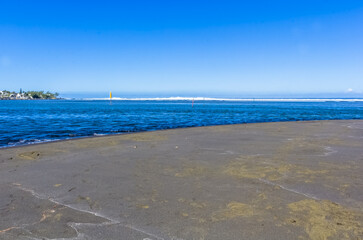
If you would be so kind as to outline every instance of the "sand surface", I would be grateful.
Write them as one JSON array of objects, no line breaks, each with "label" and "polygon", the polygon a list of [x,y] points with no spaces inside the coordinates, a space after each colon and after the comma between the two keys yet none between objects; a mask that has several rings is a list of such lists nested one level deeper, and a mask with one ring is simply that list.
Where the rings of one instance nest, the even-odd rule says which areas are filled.
[{"label": "sand surface", "polygon": [[136,239],[145,240],[168,239],[320,239],[363,239],[363,120],[358,120],[344,121],[329,121],[269,123],[192,128],[80,139],[5,149],[0,149],[0,239]]}]

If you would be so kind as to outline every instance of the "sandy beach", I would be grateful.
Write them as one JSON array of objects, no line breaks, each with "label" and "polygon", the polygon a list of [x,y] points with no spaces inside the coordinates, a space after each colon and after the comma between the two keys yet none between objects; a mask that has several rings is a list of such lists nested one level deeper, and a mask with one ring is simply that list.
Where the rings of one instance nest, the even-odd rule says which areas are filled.
[{"label": "sandy beach", "polygon": [[202,127],[87,138],[10,148],[0,149],[0,239],[138,239],[142,240],[171,239],[316,239],[363,239],[363,120],[342,120],[337,121],[286,122]]}]

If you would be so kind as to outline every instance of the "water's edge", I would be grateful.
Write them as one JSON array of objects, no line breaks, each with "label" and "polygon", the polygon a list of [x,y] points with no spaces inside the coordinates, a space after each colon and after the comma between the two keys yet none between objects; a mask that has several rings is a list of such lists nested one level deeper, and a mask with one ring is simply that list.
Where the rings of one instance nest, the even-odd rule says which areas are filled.
[{"label": "water's edge", "polygon": [[49,144],[57,142],[62,142],[78,140],[84,139],[88,139],[101,138],[117,136],[124,135],[136,134],[152,132],[159,132],[190,129],[201,128],[208,128],[228,126],[237,125],[257,125],[264,124],[287,123],[295,123],[324,122],[328,122],[332,121],[336,122],[341,121],[363,121],[363,119],[337,119],[335,120],[311,120],[289,121],[280,121],[258,122],[241,123],[231,124],[211,125],[205,126],[183,127],[164,129],[149,130],[136,132],[121,133],[96,135],[90,136],[84,136],[76,137],[61,139],[49,140],[41,142],[22,144],[10,146],[0,146],[0,151],[4,149],[15,148],[22,148],[37,145]]},{"label": "water's edge", "polygon": [[252,123],[327,120],[363,119],[363,102],[247,102],[199,101],[193,102],[183,101],[95,101],[59,100],[55,101],[37,100],[30,101],[0,101],[0,148],[3,148],[61,140],[102,135],[114,135],[130,133],[182,128]]}]

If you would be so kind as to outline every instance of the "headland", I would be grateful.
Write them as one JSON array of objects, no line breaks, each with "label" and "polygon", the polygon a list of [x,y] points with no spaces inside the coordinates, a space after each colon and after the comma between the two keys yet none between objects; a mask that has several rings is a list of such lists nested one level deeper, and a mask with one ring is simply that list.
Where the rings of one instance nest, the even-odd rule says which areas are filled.
[{"label": "headland", "polygon": [[21,88],[19,92],[3,90],[4,91],[0,91],[0,100],[33,100],[48,99],[46,100],[53,99],[58,99],[59,93],[52,93],[48,91],[47,92],[43,91],[23,91]]}]

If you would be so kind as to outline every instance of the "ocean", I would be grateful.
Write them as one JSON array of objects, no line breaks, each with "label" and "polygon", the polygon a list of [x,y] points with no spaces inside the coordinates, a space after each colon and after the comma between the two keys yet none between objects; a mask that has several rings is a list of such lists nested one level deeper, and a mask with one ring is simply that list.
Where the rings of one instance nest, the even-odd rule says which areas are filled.
[{"label": "ocean", "polygon": [[174,99],[144,100],[137,100],[29,100],[8,100],[0,101],[0,148],[58,140],[100,135],[119,134],[166,129],[181,128],[203,126],[265,122],[321,120],[346,119],[363,119],[363,101],[316,100],[312,99],[308,100],[246,100],[242,101],[232,100],[199,100],[192,103],[191,99]]}]

